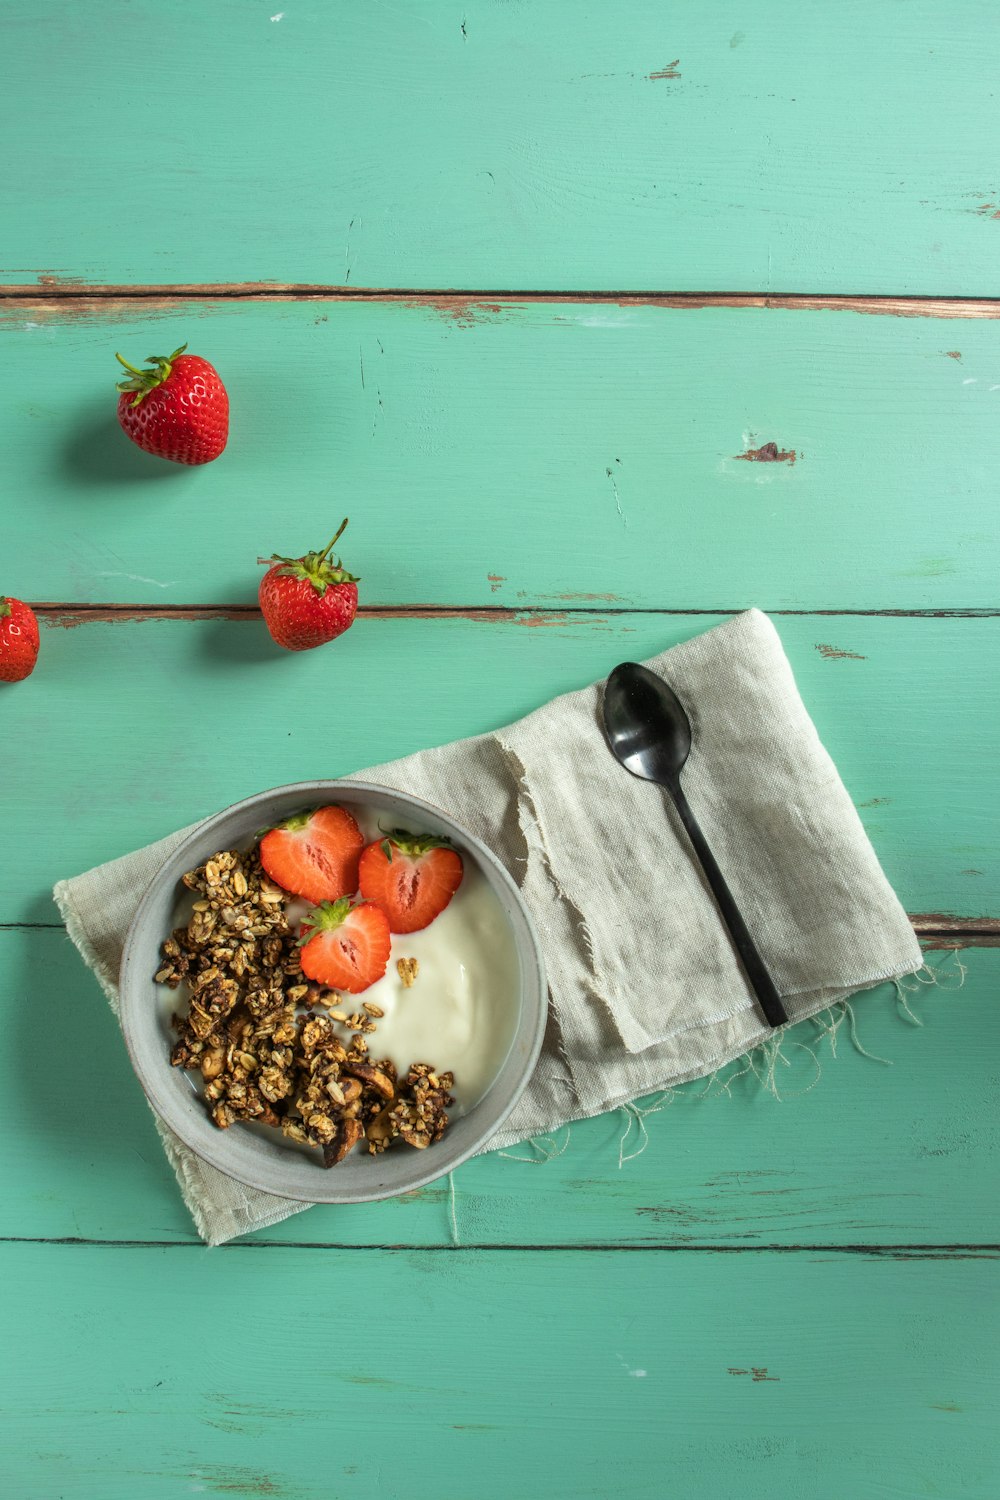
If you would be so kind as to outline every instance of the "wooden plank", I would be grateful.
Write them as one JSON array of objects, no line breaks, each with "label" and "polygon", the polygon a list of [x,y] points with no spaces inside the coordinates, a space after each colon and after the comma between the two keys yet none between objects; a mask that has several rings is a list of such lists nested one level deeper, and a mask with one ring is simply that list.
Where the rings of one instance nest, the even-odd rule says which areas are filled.
[{"label": "wooden plank", "polygon": [[[703,1081],[680,1089],[667,1109],[647,1119],[648,1146],[621,1113],[574,1125],[549,1143],[470,1161],[455,1174],[455,1221],[462,1246],[535,1244],[740,1247],[1000,1243],[1000,1216],[995,1189],[995,1057],[1000,1038],[1000,1008],[995,1005],[1000,955],[995,949],[962,951],[959,962],[952,954],[931,955],[940,983],[905,996],[923,1029],[909,1022],[888,986],[855,1002],[858,1036],[865,1049],[892,1064],[875,1062],[852,1046],[845,1022],[833,1057],[811,1022],[794,1030],[777,1071],[780,1103],[749,1077],[707,1090]],[[61,930],[0,931],[0,1002],[7,1045],[0,1054],[0,1131],[18,1146],[8,1154],[3,1235],[35,1239],[194,1241],[194,1233],[105,999]],[[401,1200],[353,1207],[319,1206],[255,1237],[256,1241],[352,1246],[452,1244],[448,1187],[444,1181]]]},{"label": "wooden plank", "polygon": [[998,1476],[992,1402],[996,1394],[994,1265],[972,1260],[907,1262],[816,1256],[512,1252],[364,1252],[341,1258],[288,1249],[274,1252],[7,1248],[2,1253],[7,1327],[19,1357],[9,1396],[8,1484],[17,1496],[165,1500],[192,1493],[285,1500],[431,1499],[442,1492],[498,1500],[521,1494],[573,1500],[617,1494],[625,1468],[629,1493],[646,1500],[693,1494],[754,1500],[879,1500],[886,1494],[994,1499]]},{"label": "wooden plank", "polygon": [[[5,521],[3,587],[28,599],[187,605],[252,603],[259,578],[258,556],[321,545],[347,511],[353,520],[345,545],[368,605],[567,607],[597,601],[630,608],[948,609],[997,607],[998,533],[982,520],[1000,469],[1000,373],[995,322],[741,308],[529,302],[355,303],[221,300],[0,305],[0,430],[14,503]],[[232,390],[231,446],[215,465],[193,470],[155,460],[127,443],[114,418],[114,349],[136,356],[187,340],[217,363]]]},{"label": "wooden plank", "polygon": [[[4,729],[25,752],[12,760],[0,785],[0,822],[16,855],[0,865],[0,921],[52,921],[49,889],[55,880],[127,851],[264,787],[318,775],[345,774],[430,745],[499,727],[562,692],[600,678],[623,657],[643,659],[718,622],[713,616],[663,617],[653,614],[509,616],[503,625],[478,620],[474,618],[363,618],[333,646],[294,656],[277,651],[259,619],[151,620],[44,629],[41,662],[31,680],[3,694]],[[995,701],[1000,619],[817,619],[809,616],[780,619],[780,632],[806,702],[908,911],[1000,916],[998,805],[991,793],[996,741]]]},{"label": "wooden plank", "polygon": [[584,10],[565,2],[532,9],[471,0],[451,9],[419,3],[328,5],[312,0],[273,13],[237,3],[156,5],[153,0],[15,1],[8,5],[5,144],[0,191],[6,210],[2,280],[78,276],[108,282],[272,280],[377,285],[702,289],[993,293],[1000,211],[989,121],[994,110],[988,45],[995,18],[988,0],[952,0],[945,27],[937,4],[854,0],[822,14],[779,0],[664,9],[648,0]]}]

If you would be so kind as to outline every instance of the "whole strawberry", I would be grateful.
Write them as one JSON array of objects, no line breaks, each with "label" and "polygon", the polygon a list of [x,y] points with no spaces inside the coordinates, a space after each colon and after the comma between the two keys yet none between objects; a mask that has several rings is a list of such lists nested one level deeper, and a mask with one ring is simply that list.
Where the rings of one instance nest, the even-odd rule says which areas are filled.
[{"label": "whole strawberry", "polygon": [[36,616],[30,607],[18,599],[0,596],[0,682],[16,682],[27,678],[34,669],[39,651],[39,634]]},{"label": "whole strawberry", "polygon": [[228,438],[229,404],[226,390],[215,368],[201,357],[185,354],[186,344],[168,356],[149,356],[147,363],[153,367],[144,371],[128,363],[119,353],[116,357],[129,373],[129,377],[119,383],[118,421],[129,438],[147,452],[175,462],[193,465],[208,463],[222,454]]},{"label": "whole strawberry", "polygon": [[346,518],[333,539],[322,552],[313,552],[299,558],[274,557],[259,587],[259,601],[268,629],[277,644],[290,651],[307,650],[332,640],[348,629],[354,620],[358,604],[357,577],[341,567],[340,560],[329,555],[348,523]]}]

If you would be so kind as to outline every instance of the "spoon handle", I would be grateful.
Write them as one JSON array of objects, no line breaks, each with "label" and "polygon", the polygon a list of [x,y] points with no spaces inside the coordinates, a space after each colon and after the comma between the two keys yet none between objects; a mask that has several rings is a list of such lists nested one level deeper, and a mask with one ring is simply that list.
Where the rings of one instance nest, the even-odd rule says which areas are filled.
[{"label": "spoon handle", "polygon": [[788,1017],[772,980],[749,933],[724,877],[715,860],[680,786],[678,781],[668,789],[712,890],[721,914],[741,959],[748,978],[756,994],[765,1018],[772,1028],[787,1023]]}]

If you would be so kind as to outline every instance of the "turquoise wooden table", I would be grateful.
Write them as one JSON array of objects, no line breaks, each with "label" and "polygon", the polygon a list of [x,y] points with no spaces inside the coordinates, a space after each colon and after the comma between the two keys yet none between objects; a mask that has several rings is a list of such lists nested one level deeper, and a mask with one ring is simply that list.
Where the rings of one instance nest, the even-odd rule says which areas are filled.
[{"label": "turquoise wooden table", "polygon": [[[996,1497],[996,1112],[1000,914],[997,771],[1000,180],[996,179],[995,8],[984,0],[678,5],[401,0],[385,3],[10,0],[5,7],[0,439],[5,460],[0,588],[37,603],[44,628],[36,675],[0,696],[0,968],[4,1026],[4,1493],[14,1500],[174,1500],[194,1494],[309,1500],[673,1497],[745,1500]],[[618,1113],[457,1172],[453,1221],[446,1183],[373,1207],[322,1208],[210,1252],[196,1241],[106,1004],[59,925],[50,885],[266,785],[347,771],[507,722],[557,693],[689,636],[751,603],[771,611],[812,714],[925,945],[938,985],[859,1000],[856,1045],[800,1029],[773,1099],[751,1077],[687,1087],[641,1125]],[[114,350],[134,358],[187,340],[223,372],[234,403],[230,449],[205,470],[172,468],[131,449],[114,422]],[[255,607],[258,556],[317,545],[346,511],[364,594],[359,622],[337,645],[295,659],[272,649]]]}]

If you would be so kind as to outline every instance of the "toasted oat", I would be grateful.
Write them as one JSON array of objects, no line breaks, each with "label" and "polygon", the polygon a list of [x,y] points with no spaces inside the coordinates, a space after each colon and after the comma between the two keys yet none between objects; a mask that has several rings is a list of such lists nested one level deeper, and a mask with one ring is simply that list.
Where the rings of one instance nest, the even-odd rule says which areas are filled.
[{"label": "toasted oat", "polygon": [[[447,1125],[453,1077],[415,1063],[401,1082],[390,1059],[370,1060],[367,1041],[385,1012],[370,1000],[350,1014],[339,1008],[341,995],[303,982],[296,941],[285,914],[288,897],[263,875],[257,852],[222,851],[182,878],[196,898],[188,925],[173,932],[163,943],[155,981],[175,989],[184,982],[189,990],[188,1013],[172,1017],[178,1039],[170,1052],[172,1065],[201,1072],[207,1112],[221,1130],[239,1121],[255,1120],[280,1129],[289,1140],[321,1149],[324,1167],[338,1164],[363,1139],[372,1155],[383,1151],[397,1138],[420,1150],[440,1139]],[[417,959],[402,959],[396,964],[404,986],[412,986],[418,970]],[[348,1043],[341,1040],[332,1023],[348,1027],[353,1033]]]}]

